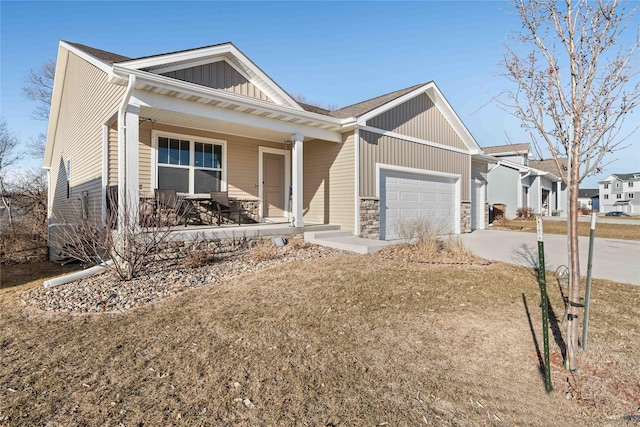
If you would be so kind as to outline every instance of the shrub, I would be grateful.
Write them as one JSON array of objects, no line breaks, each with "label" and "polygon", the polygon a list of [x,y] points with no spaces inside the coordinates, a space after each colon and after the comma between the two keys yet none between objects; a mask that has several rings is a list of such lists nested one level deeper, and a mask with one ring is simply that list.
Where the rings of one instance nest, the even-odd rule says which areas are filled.
[{"label": "shrub", "polygon": [[193,268],[201,266],[215,262],[215,254],[210,250],[197,250],[189,253],[185,259],[184,264],[188,267]]}]

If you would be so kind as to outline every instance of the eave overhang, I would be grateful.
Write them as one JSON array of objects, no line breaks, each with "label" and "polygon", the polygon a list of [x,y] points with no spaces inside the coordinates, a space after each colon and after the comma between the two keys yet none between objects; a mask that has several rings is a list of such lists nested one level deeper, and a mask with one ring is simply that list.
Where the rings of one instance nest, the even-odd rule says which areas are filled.
[{"label": "eave overhang", "polygon": [[341,134],[353,128],[356,122],[354,118],[341,119],[310,112],[240,95],[223,90],[206,87],[196,84],[179,80],[145,71],[134,69],[115,64],[110,74],[110,83],[123,85],[127,83],[131,74],[136,77],[135,91],[148,92],[166,97],[232,110],[239,113],[243,113],[254,117],[284,122],[309,129],[318,129],[318,136],[308,132],[304,136],[311,138],[327,139],[339,143],[342,139]]}]

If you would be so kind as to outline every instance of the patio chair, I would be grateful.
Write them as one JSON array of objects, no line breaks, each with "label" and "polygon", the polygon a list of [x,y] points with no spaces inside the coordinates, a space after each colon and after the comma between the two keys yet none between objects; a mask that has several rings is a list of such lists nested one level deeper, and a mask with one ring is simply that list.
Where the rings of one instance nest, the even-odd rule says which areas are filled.
[{"label": "patio chair", "polygon": [[183,222],[185,227],[188,225],[190,219],[198,220],[200,223],[200,218],[198,212],[194,209],[192,205],[179,198],[175,190],[165,189],[155,189],[156,218],[160,221],[160,224],[175,225]]},{"label": "patio chair", "polygon": [[221,220],[225,215],[230,223],[232,220],[232,215],[238,218],[237,224],[241,226],[243,210],[241,202],[230,201],[228,197],[228,192],[210,192],[210,196],[214,215],[216,215],[217,225],[221,225]]}]

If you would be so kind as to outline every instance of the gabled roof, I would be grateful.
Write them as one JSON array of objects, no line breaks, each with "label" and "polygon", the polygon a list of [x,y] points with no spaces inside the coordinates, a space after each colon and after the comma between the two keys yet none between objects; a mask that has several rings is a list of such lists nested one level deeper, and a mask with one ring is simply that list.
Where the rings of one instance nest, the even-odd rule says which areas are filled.
[{"label": "gabled roof", "polygon": [[485,154],[493,154],[491,155],[500,154],[511,154],[511,153],[520,155],[522,154],[526,154],[530,152],[530,143],[520,143],[518,144],[510,144],[495,146],[483,147],[482,149]]},{"label": "gabled roof", "polygon": [[115,63],[120,62],[131,60],[131,58],[113,53],[106,51],[94,48],[84,45],[67,41],[63,41],[66,43],[106,63],[107,64],[111,65]]},{"label": "gabled roof", "polygon": [[622,174],[614,174],[613,176],[617,177],[620,180],[627,181],[636,180],[640,180],[640,172],[634,172],[636,173]]},{"label": "gabled roof", "polygon": [[561,177],[568,169],[568,158],[561,158],[557,160],[563,170],[559,172],[555,159],[551,159],[537,160],[529,160],[528,165],[529,167],[545,172],[551,173],[557,177]]},{"label": "gabled roof", "polygon": [[389,93],[354,104],[330,112],[330,115],[340,118],[356,117],[373,110],[402,96],[418,88],[426,85],[428,83],[422,83]]}]

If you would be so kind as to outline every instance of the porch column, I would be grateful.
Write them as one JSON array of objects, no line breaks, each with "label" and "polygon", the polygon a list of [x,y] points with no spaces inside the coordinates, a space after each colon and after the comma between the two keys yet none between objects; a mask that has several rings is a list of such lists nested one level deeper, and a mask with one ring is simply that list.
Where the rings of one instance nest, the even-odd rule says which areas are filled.
[{"label": "porch column", "polygon": [[292,217],[293,215],[292,221],[295,227],[304,227],[303,210],[303,142],[304,136],[300,133],[296,133],[291,136],[291,140],[293,141],[292,157]]},{"label": "porch column", "polygon": [[118,229],[123,232],[123,224],[129,224],[124,229],[130,230],[137,225],[139,206],[139,121],[140,107],[133,105],[127,105],[126,109],[123,114],[119,114],[118,134]]}]

